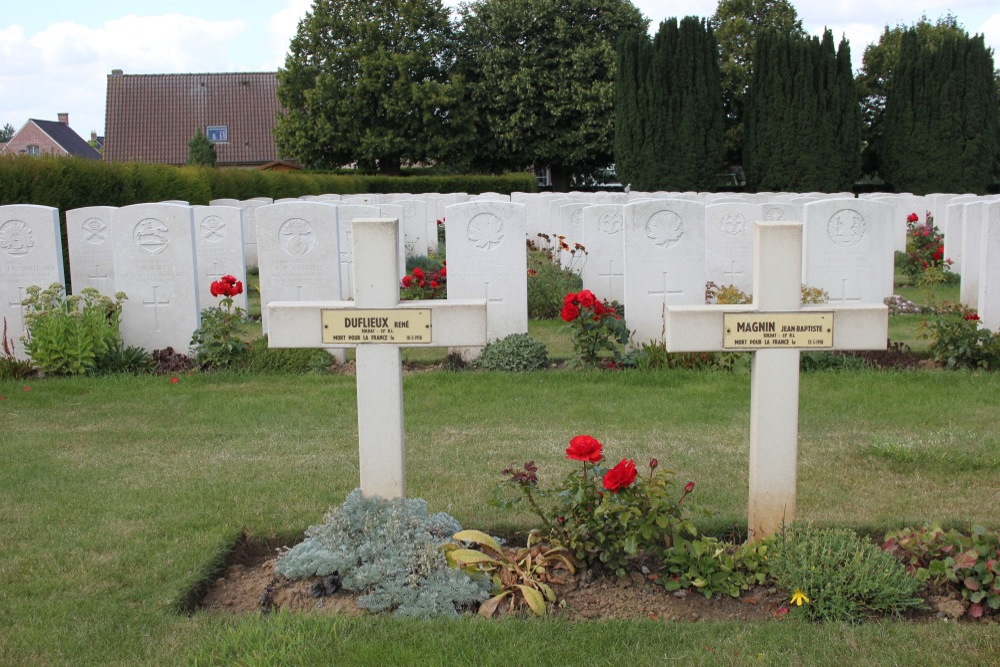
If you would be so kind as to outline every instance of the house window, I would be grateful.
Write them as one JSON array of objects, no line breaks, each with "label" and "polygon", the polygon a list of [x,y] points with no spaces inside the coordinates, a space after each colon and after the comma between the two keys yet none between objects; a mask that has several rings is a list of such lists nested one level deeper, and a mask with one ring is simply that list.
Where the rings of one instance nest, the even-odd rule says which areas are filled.
[{"label": "house window", "polygon": [[40,149],[38,145],[28,145],[26,148],[26,153],[29,155],[36,156],[40,155]]},{"label": "house window", "polygon": [[534,171],[538,187],[547,187],[551,186],[551,172],[549,167],[536,167]]},{"label": "house window", "polygon": [[212,142],[217,143],[224,143],[228,142],[228,126],[207,126],[206,137]]}]

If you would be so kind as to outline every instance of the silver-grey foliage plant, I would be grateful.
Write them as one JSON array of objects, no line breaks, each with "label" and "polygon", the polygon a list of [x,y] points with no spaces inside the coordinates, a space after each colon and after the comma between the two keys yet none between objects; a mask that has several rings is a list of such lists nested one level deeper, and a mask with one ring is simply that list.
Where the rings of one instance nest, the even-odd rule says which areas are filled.
[{"label": "silver-grey foliage plant", "polygon": [[324,523],[308,528],[305,540],[280,556],[276,565],[276,572],[291,579],[338,574],[344,589],[361,592],[358,602],[359,606],[373,612],[392,612],[396,615],[422,617],[457,616],[460,609],[486,600],[490,591],[490,582],[487,578],[473,579],[463,572],[449,567],[441,549],[462,526],[447,513],[428,514],[426,501],[419,499],[385,499],[378,496],[366,497],[356,488],[340,506],[327,513]]}]

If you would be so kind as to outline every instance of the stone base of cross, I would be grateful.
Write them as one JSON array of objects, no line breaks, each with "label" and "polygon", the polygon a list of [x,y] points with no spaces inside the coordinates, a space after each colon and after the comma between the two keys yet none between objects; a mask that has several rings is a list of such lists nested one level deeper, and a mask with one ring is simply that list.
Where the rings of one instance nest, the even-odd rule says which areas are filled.
[{"label": "stone base of cross", "polygon": [[481,346],[486,344],[486,301],[478,299],[457,300],[399,301],[400,278],[398,256],[399,221],[394,219],[355,219],[352,236],[354,301],[308,302],[271,302],[268,307],[268,345],[279,348],[356,348],[356,369],[360,463],[360,487],[364,495],[377,495],[387,498],[405,497],[405,465],[401,349],[405,347],[444,347]]},{"label": "stone base of cross", "polygon": [[888,333],[888,310],[884,304],[801,305],[802,224],[795,222],[756,222],[754,232],[753,301],[751,305],[666,307],[666,347],[669,352],[695,352],[752,350],[748,529],[751,542],[775,533],[795,518],[796,502],[799,386],[799,358],[801,349],[854,350],[886,349]]}]

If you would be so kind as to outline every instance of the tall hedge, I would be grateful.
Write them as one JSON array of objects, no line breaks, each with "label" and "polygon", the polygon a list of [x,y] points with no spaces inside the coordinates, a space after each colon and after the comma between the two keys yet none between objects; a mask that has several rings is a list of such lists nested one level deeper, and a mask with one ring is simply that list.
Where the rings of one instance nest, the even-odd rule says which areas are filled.
[{"label": "tall hedge", "polygon": [[748,189],[809,192],[850,190],[860,174],[861,110],[851,68],[850,47],[845,39],[835,50],[832,33],[827,29],[822,38],[794,35],[767,29],[758,39],[755,51],[753,75],[748,93],[745,114],[745,139],[743,157]]},{"label": "tall hedge", "polygon": [[616,80],[616,97],[621,108],[616,111],[616,130],[615,149],[619,180],[645,190],[704,190],[714,187],[715,176],[722,168],[725,132],[720,75],[715,38],[706,21],[695,17],[686,17],[679,22],[674,18],[662,22],[651,44],[647,35],[627,34],[618,44],[619,75]]},{"label": "tall hedge", "polygon": [[893,71],[887,96],[880,173],[896,190],[924,194],[930,192],[972,192],[984,194],[992,182],[1000,153],[1000,134],[993,58],[981,35],[970,37],[966,34],[950,33],[943,35],[940,45],[921,44],[916,28],[909,28],[902,34],[898,61]]}]

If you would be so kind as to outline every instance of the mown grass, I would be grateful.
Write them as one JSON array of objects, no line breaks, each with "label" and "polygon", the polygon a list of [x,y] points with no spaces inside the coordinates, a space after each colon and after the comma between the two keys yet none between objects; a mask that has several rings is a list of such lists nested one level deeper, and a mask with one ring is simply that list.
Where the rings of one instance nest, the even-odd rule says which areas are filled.
[{"label": "mown grass", "polygon": [[[862,626],[826,626],[784,621],[756,624],[627,622],[580,624],[544,620],[408,622],[385,618],[228,617],[182,611],[192,589],[214,570],[239,532],[292,539],[344,498],[357,481],[356,409],[353,376],[246,376],[192,373],[173,385],[164,377],[55,378],[0,382],[4,428],[0,448],[0,664],[506,664],[524,662],[554,664],[649,664],[678,661],[702,664],[990,664],[1000,649],[1000,625],[887,622]],[[608,456],[658,460],[697,485],[694,497],[715,514],[702,528],[721,530],[746,521],[749,379],[744,375],[674,371],[656,373],[551,371],[529,374],[432,371],[410,375],[404,380],[409,495],[426,498],[433,509],[449,511],[465,525],[504,533],[532,526],[531,516],[507,513],[486,504],[501,469],[512,462],[537,461],[544,481],[569,471],[563,451],[571,436],[590,432],[605,443]],[[1000,402],[1000,379],[994,375],[923,371],[904,373],[811,373],[802,376],[798,496],[800,517],[877,532],[933,519],[952,524],[975,522],[997,528],[996,498],[1000,498],[994,407]]]}]

